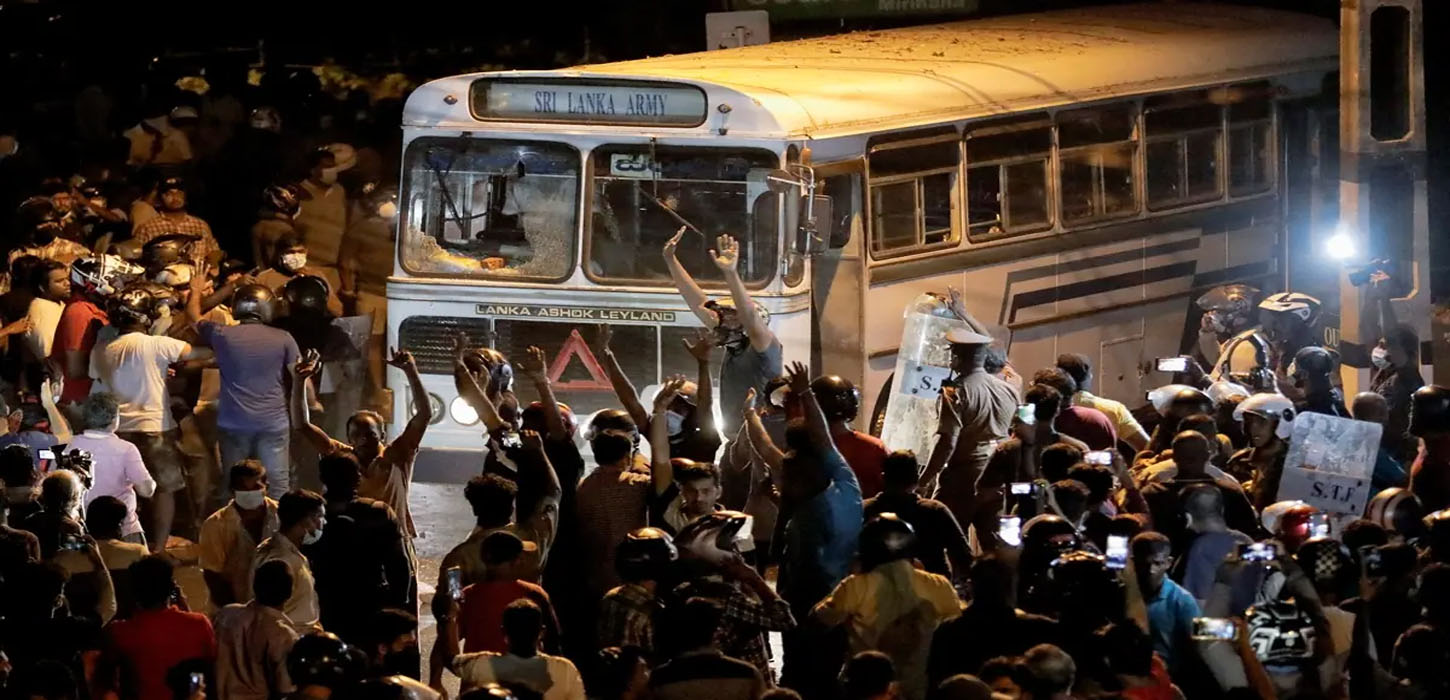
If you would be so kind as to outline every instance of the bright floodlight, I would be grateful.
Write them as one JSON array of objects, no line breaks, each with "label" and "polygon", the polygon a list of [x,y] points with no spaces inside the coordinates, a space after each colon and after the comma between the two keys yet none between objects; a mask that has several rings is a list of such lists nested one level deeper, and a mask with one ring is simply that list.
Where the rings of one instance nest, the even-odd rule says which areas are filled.
[{"label": "bright floodlight", "polygon": [[1348,260],[1354,257],[1356,253],[1356,247],[1352,238],[1345,232],[1341,230],[1337,232],[1325,241],[1326,249],[1327,254],[1332,258],[1338,260]]},{"label": "bright floodlight", "polygon": [[449,408],[449,412],[454,421],[464,426],[473,425],[479,421],[479,415],[468,402],[461,397],[457,397],[451,402]]}]

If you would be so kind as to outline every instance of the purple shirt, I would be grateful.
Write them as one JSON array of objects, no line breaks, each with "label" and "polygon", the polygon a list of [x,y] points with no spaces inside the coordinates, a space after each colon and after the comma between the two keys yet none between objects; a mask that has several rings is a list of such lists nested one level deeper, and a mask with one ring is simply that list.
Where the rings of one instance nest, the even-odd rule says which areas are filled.
[{"label": "purple shirt", "polygon": [[218,417],[218,426],[225,430],[247,433],[270,432],[284,432],[290,429],[286,376],[299,358],[298,346],[292,336],[285,331],[258,323],[227,326],[203,320],[198,326],[202,341],[214,349],[221,377]]},{"label": "purple shirt", "polygon": [[93,456],[93,485],[86,494],[85,506],[99,496],[112,496],[122,501],[129,509],[122,526],[122,535],[128,535],[141,532],[137,514],[137,495],[134,487],[139,487],[148,493],[155,488],[155,482],[146,470],[138,447],[112,433],[87,429],[83,434],[73,438],[66,448],[68,452],[75,450],[84,450]]}]

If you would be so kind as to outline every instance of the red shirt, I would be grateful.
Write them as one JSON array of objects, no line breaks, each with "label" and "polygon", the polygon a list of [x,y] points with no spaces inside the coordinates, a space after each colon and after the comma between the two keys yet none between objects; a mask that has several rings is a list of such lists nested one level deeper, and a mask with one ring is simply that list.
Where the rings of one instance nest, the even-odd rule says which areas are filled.
[{"label": "red shirt", "polygon": [[1076,438],[1087,444],[1091,450],[1111,450],[1116,448],[1117,436],[1112,422],[1103,412],[1093,408],[1080,406],[1070,406],[1061,412],[1056,419],[1055,426],[1060,433]]},{"label": "red shirt", "polygon": [[547,593],[537,585],[520,580],[484,581],[467,586],[463,591],[459,616],[460,631],[464,639],[464,653],[485,652],[507,653],[507,644],[502,627],[502,615],[508,605],[521,598],[532,600],[544,610],[546,619],[552,617],[552,610]]},{"label": "red shirt", "polygon": [[884,461],[888,453],[883,441],[868,434],[855,431],[840,431],[832,434],[837,448],[857,478],[863,499],[872,497],[880,493],[883,486],[883,477]]},{"label": "red shirt", "polygon": [[172,697],[166,682],[167,672],[180,662],[197,659],[210,663],[215,660],[217,648],[212,625],[206,616],[199,613],[185,612],[171,606],[158,610],[138,610],[130,619],[114,621],[106,629],[110,653],[118,660],[122,674],[122,697],[144,699]]},{"label": "red shirt", "polygon": [[[88,356],[96,343],[98,331],[109,323],[108,317],[102,309],[89,300],[79,296],[74,296],[64,309],[54,336],[51,358],[64,368],[66,364],[65,357],[67,351],[82,351]],[[60,402],[65,403],[84,401],[91,391],[92,380],[89,376],[73,377],[65,376]]]}]

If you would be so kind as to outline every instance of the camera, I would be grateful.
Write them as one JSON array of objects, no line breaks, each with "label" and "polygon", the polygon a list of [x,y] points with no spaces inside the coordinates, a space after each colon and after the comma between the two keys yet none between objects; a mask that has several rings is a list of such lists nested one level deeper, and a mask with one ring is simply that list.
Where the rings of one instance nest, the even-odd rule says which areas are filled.
[{"label": "camera", "polygon": [[1186,371],[1188,358],[1180,356],[1179,357],[1159,358],[1156,361],[1156,367],[1157,371],[1162,372],[1181,373]]},{"label": "camera", "polygon": [[65,452],[59,447],[55,451],[53,469],[62,469],[74,472],[87,490],[93,486],[93,469],[94,463],[92,454],[84,450],[75,449]]},{"label": "camera", "polygon": [[1111,451],[1107,450],[1094,450],[1086,453],[1084,459],[1087,464],[1102,466],[1111,466],[1113,463],[1113,457]]},{"label": "camera", "polygon": [[1230,641],[1237,638],[1237,628],[1232,620],[1224,618],[1197,617],[1192,620],[1191,636],[1194,640],[1205,641]]},{"label": "camera", "polygon": [[1242,544],[1239,546],[1238,553],[1240,559],[1245,562],[1269,562],[1277,560],[1277,550],[1273,544],[1265,542],[1254,542],[1256,543]]},{"label": "camera", "polygon": [[1034,484],[1031,482],[1012,482],[1010,485],[1010,493],[1013,495],[1031,495],[1034,490]]},{"label": "camera", "polygon": [[1355,287],[1361,287],[1369,283],[1370,279],[1375,272],[1384,272],[1389,266],[1391,262],[1387,259],[1375,259],[1361,265],[1350,267],[1347,273],[1350,284]]},{"label": "camera", "polygon": [[1111,569],[1120,570],[1126,568],[1129,553],[1128,548],[1128,537],[1120,535],[1108,535],[1106,545],[1106,566]]}]

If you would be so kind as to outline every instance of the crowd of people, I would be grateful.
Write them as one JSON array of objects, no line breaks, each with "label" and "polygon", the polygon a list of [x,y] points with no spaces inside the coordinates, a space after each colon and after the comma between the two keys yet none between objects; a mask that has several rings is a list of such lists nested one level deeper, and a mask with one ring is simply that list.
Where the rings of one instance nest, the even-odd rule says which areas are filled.
[{"label": "crowd of people", "polygon": [[[793,364],[739,275],[739,243],[721,235],[711,252],[729,295],[712,299],[664,246],[664,265],[704,330],[684,343],[699,369],[642,397],[616,361],[607,325],[594,340],[620,404],[583,424],[553,393],[543,350],[455,346],[454,384],[484,424],[487,453],[463,492],[476,527],[443,558],[430,604],[420,590],[409,494],[414,461],[434,414],[412,355],[383,346],[382,287],[392,263],[357,257],[387,244],[395,204],[384,182],[338,180],[366,150],[333,141],[305,151],[290,180],[283,158],[240,179],[251,195],[208,189],[229,236],[189,210],[190,182],[238,148],[282,142],[278,111],[261,104],[218,145],[196,131],[197,109],[182,101],[125,130],[126,163],[94,177],[45,172],[25,181],[12,227],[4,313],[6,434],[0,437],[1,696],[20,698],[440,698],[453,674],[467,697],[561,700],[1063,698],[1433,698],[1450,690],[1450,587],[1450,388],[1421,385],[1417,335],[1395,319],[1387,274],[1366,279],[1361,345],[1321,346],[1314,298],[1229,285],[1201,298],[1203,341],[1140,411],[1093,393],[1093,360],[1070,352],[1045,369],[1015,368],[954,294],[943,303],[961,323],[944,337],[953,358],[930,454],[895,451],[857,427],[861,396],[848,380]],[[1296,417],[1314,413],[1381,425],[1363,518],[1280,497]],[[359,361],[380,396],[384,363],[406,378],[414,409],[390,441],[385,405],[348,412],[325,429],[330,365]],[[327,331],[334,317],[372,314],[370,339],[351,348]],[[1340,364],[1372,368],[1371,390],[1346,401],[1337,381]],[[17,175],[15,133],[0,129],[0,175]],[[198,569],[208,601],[192,610],[179,582]],[[437,623],[437,642],[423,650],[417,621],[425,606]],[[514,391],[516,376],[540,398],[525,405]]]}]

